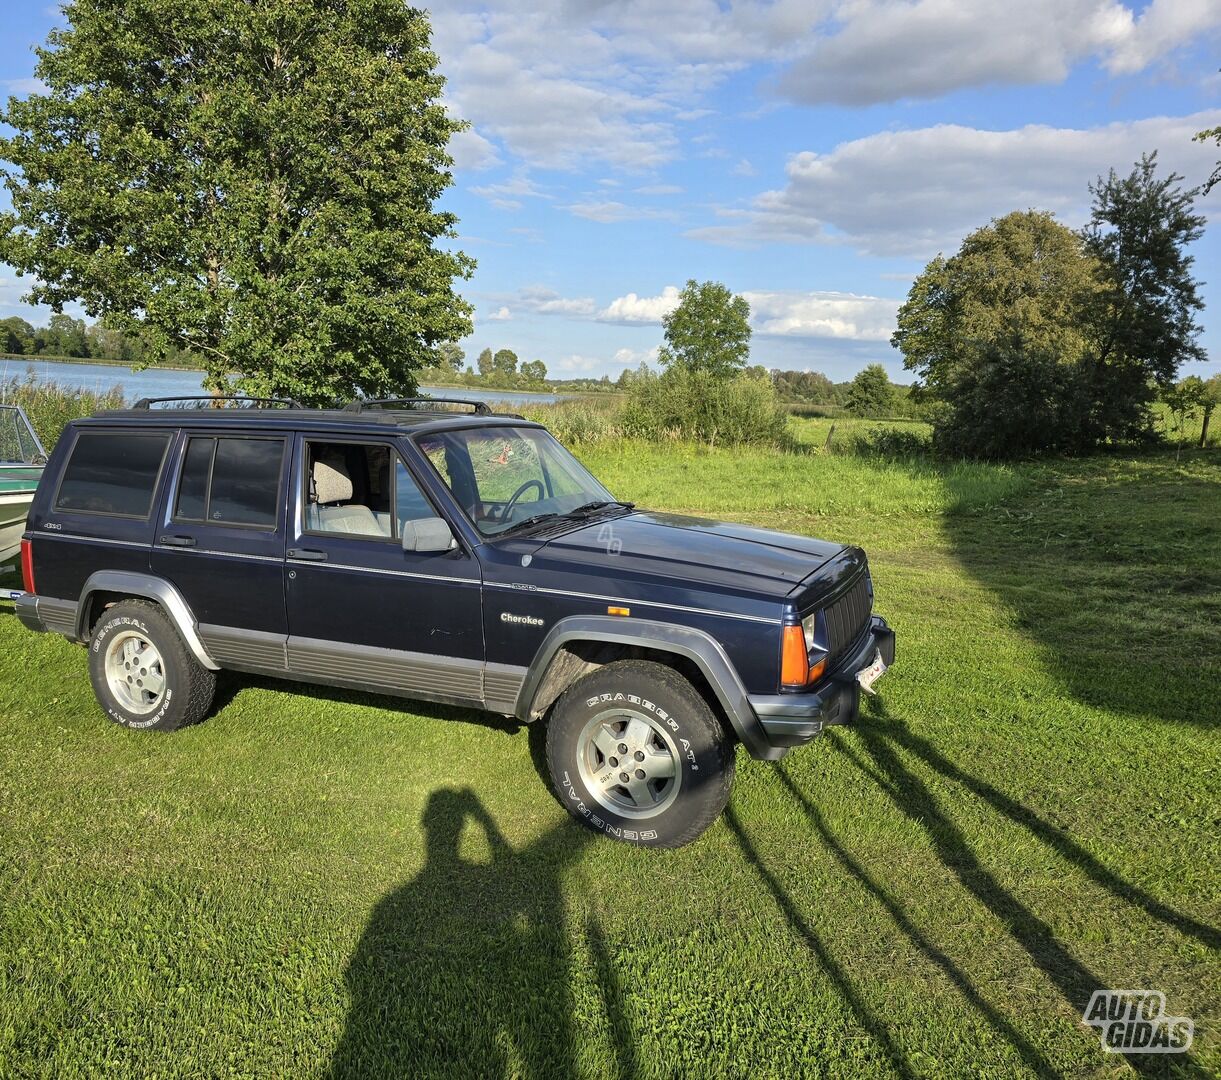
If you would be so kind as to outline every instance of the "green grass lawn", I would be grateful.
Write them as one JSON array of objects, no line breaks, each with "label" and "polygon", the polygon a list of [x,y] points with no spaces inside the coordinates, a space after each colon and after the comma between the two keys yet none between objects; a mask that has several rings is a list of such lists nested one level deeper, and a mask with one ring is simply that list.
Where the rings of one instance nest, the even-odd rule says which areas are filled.
[{"label": "green grass lawn", "polygon": [[[600,445],[581,454],[619,498],[859,543],[871,552],[879,609],[898,630],[898,661],[863,719],[772,766],[742,757],[730,810],[698,843],[674,853],[634,849],[597,839],[569,822],[540,779],[538,733],[477,714],[238,677],[225,679],[215,715],[196,728],[163,737],[113,727],[92,701],[81,648],[23,630],[0,601],[0,1074],[198,1076],[877,1076],[1213,1074],[1221,1070],[1221,749],[1221,454],[1211,451],[1021,467],[883,465],[845,456]],[[1105,1054],[1079,1015],[1096,988],[1162,988],[1171,1013],[1196,1019],[1191,1057],[1122,1060]]]}]

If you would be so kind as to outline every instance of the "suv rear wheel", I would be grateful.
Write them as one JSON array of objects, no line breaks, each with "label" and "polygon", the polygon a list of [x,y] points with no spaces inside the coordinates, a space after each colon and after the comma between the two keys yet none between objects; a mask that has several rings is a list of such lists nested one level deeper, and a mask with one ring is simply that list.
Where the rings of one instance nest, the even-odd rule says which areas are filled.
[{"label": "suv rear wheel", "polygon": [[168,617],[155,604],[128,599],[107,609],[95,626],[89,647],[89,672],[96,697],[111,719],[131,729],[169,731],[200,721],[211,707],[217,677],[193,657]]},{"label": "suv rear wheel", "polygon": [[733,779],[735,745],[706,702],[687,679],[662,664],[637,659],[611,663],[576,682],[557,702],[548,721],[546,746],[549,772],[560,800],[579,822],[617,839],[646,846],[677,847],[696,839],[717,817],[726,805]]}]

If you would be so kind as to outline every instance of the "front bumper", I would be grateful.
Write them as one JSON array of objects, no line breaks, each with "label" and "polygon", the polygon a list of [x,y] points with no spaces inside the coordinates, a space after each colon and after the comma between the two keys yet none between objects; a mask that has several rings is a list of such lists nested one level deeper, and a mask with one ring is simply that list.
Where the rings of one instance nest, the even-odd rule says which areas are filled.
[{"label": "front bumper", "polygon": [[855,678],[857,672],[868,665],[879,650],[888,668],[893,664],[895,652],[895,633],[880,616],[872,616],[868,630],[854,649],[841,662],[835,671],[808,693],[779,695],[752,695],[747,698],[763,732],[769,749],[758,755],[768,760],[777,760],[791,748],[805,744],[818,735],[825,726],[852,722],[858,714],[861,689]]}]

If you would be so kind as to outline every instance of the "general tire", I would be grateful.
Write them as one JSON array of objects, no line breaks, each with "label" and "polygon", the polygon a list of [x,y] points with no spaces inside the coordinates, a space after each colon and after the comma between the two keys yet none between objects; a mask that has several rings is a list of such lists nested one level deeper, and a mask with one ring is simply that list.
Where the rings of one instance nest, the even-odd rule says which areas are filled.
[{"label": "general tire", "polygon": [[[727,802],[733,781],[735,744],[700,693],[684,677],[662,664],[640,660],[623,660],[605,666],[577,681],[559,698],[548,720],[546,747],[548,770],[558,798],[579,822],[614,839],[644,846],[674,848],[692,842],[717,819]],[[673,788],[669,784],[667,754],[673,761]]]},{"label": "general tire", "polygon": [[[189,651],[173,624],[157,605],[144,601],[126,600],[107,608],[95,626],[89,644],[89,673],[95,694],[103,709],[112,720],[126,727],[138,730],[172,731],[199,721],[207,714],[215,694],[216,673],[202,666]],[[123,667],[123,645],[133,646],[133,658],[142,655],[156,656],[156,665],[130,668],[119,676],[130,685],[124,690],[116,690],[113,684],[116,671],[107,672],[108,655]],[[142,670],[159,678],[160,695],[148,691],[143,695],[151,699],[146,708],[132,707],[133,698],[142,692],[135,685],[135,679],[147,684],[149,676],[140,674]]]}]

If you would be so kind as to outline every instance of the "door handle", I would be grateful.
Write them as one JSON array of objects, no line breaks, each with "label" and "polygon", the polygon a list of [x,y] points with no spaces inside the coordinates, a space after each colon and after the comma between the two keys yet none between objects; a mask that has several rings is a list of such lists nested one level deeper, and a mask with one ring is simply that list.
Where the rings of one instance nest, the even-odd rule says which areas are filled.
[{"label": "door handle", "polygon": [[192,547],[196,546],[197,540],[193,537],[178,535],[162,535],[159,539],[160,544],[164,546],[175,547]]},{"label": "door handle", "polygon": [[325,551],[305,548],[307,549],[289,549],[286,554],[291,559],[306,561],[326,561],[328,556]]}]

